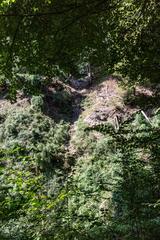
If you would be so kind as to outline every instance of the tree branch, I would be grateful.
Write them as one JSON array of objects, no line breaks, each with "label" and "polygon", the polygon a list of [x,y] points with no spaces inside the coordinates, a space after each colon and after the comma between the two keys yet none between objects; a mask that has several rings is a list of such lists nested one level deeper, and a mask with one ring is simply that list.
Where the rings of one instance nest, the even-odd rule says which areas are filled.
[{"label": "tree branch", "polygon": [[[85,5],[81,4],[82,5],[71,4],[66,6],[68,7],[67,8],[63,10],[56,10],[55,8],[55,11],[47,12],[28,13],[0,13],[0,17],[39,17],[44,16],[57,15],[61,15],[77,9],[82,8],[84,9],[85,8]],[[103,4],[101,3],[106,3],[106,1],[104,0],[100,2],[96,0],[95,1],[91,1],[88,5],[89,6],[86,6],[89,9],[97,6],[96,5],[98,5]],[[94,3],[97,3],[95,6],[94,7]]]},{"label": "tree branch", "polygon": [[23,17],[21,17],[18,22],[16,27],[12,42],[10,48],[8,56],[6,63],[7,66],[9,62],[12,58],[13,49],[16,39],[19,29],[21,23],[23,19]]}]

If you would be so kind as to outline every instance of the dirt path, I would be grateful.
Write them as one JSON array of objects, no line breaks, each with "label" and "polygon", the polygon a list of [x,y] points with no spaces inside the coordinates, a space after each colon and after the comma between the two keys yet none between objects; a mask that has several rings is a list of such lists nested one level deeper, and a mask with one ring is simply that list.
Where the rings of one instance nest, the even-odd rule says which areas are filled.
[{"label": "dirt path", "polygon": [[79,117],[82,112],[82,110],[81,103],[83,99],[83,95],[79,92],[77,91],[74,96],[73,99],[72,106],[72,110],[71,125],[72,125],[77,121]]}]

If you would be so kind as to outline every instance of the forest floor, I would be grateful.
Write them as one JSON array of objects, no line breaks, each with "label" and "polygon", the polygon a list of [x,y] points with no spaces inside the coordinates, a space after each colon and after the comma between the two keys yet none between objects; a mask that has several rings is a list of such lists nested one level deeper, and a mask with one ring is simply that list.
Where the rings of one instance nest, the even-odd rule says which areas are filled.
[{"label": "forest floor", "polygon": [[99,84],[92,85],[90,88],[81,90],[76,90],[76,93],[73,98],[72,105],[72,123],[76,122],[81,116],[89,126],[97,125],[107,121],[115,124],[115,121],[119,124],[124,121],[131,117],[132,115],[138,111],[144,111],[146,115],[151,116],[153,112],[159,105],[159,97],[156,93],[155,89],[147,87],[141,86],[137,86],[134,88],[129,89],[125,89],[124,85],[114,76],[111,76],[106,78]]},{"label": "forest floor", "polygon": [[108,122],[112,124],[116,130],[118,129],[122,123],[133,117],[135,113],[141,111],[146,119],[148,121],[154,112],[158,107],[160,103],[159,99],[155,92],[155,90],[148,87],[138,86],[134,88],[129,90],[125,88],[123,84],[115,77],[111,76],[106,78],[99,84],[95,84],[86,89],[71,89],[73,97],[71,106],[72,110],[70,126],[70,140],[68,144],[68,150],[73,155],[75,150],[72,144],[76,135],[77,127],[77,122],[80,118],[88,127],[93,127]]},{"label": "forest floor", "polygon": [[[117,126],[122,122],[126,120],[130,117],[136,112],[140,110],[144,111],[147,116],[151,116],[154,110],[159,107],[160,101],[159,96],[154,89],[140,86],[136,86],[134,89],[126,90],[123,84],[115,76],[110,76],[105,78],[98,84],[96,83],[85,89],[75,89],[68,84],[59,81],[50,85],[46,87],[43,93],[44,97],[44,107],[43,109],[45,114],[57,121],[63,120],[68,121],[71,126],[71,132],[73,133],[75,126],[76,121],[81,117],[85,123],[91,126],[97,125],[102,123],[108,121]],[[2,113],[11,109],[16,108],[22,108],[24,109],[30,105],[30,97],[26,97],[19,93],[17,95],[17,100],[15,103],[11,103],[6,99],[6,95],[3,93],[0,97],[0,112]]]},{"label": "forest floor", "polygon": [[[44,102],[43,113],[57,122],[62,121],[67,122],[70,126],[69,134],[70,136],[69,140],[66,146],[67,151],[70,156],[72,156],[76,153],[74,142],[77,132],[78,125],[77,122],[81,119],[83,123],[92,128],[93,127],[107,122],[113,125],[114,129],[119,129],[121,124],[134,116],[135,112],[142,111],[147,121],[160,106],[160,100],[159,96],[154,88],[149,88],[142,86],[137,86],[134,88],[126,89],[123,83],[113,76],[110,76],[103,79],[99,83],[95,83],[87,88],[83,89],[75,89],[68,84],[66,84],[60,81],[54,82],[45,88],[43,92]],[[31,97],[26,97],[19,92],[17,95],[17,101],[13,103],[6,99],[6,95],[4,92],[0,97],[0,113],[2,115],[9,111],[28,108],[31,103]]]}]

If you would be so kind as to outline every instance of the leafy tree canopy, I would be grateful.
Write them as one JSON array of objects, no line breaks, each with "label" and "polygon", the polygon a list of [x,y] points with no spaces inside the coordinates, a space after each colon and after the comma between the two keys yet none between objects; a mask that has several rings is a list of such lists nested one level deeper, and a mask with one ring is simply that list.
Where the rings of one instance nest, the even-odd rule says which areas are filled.
[{"label": "leafy tree canopy", "polygon": [[4,0],[0,5],[0,29],[1,27],[0,40],[1,45],[0,52],[0,74],[11,81],[11,85],[16,88],[16,74],[20,72],[29,72],[33,74],[38,74],[51,76],[68,73],[76,73],[78,65],[83,63],[89,61],[96,66],[104,66],[106,71],[113,72],[116,70],[136,81],[145,80],[147,79],[154,82],[159,80],[159,65],[160,61],[159,46],[159,37],[160,33],[159,24],[160,19],[159,14],[160,6],[158,0],[146,0],[142,1],[128,0],[93,0],[66,1],[50,0],[35,1],[27,0]]}]

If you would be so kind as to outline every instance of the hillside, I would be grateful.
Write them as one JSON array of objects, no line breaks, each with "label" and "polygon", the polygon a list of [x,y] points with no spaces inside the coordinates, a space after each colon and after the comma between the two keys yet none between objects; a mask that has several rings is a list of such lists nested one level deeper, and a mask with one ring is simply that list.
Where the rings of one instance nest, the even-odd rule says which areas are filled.
[{"label": "hillside", "polygon": [[0,0],[0,162],[0,240],[156,240],[160,239],[160,107],[160,2],[156,0],[62,0]]},{"label": "hillside", "polygon": [[159,139],[160,133],[159,100],[156,88],[137,86],[129,91],[124,87],[123,82],[112,76],[108,76],[86,89],[76,89],[59,81],[48,85],[41,96],[25,97],[18,92],[17,102],[12,104],[2,96],[0,101],[1,115],[0,129],[1,163],[1,225],[0,235],[2,239],[88,239],[123,239],[131,239],[135,236],[139,239],[158,239],[160,227],[157,212],[159,206],[158,183],[159,173],[157,169],[159,154]]}]

